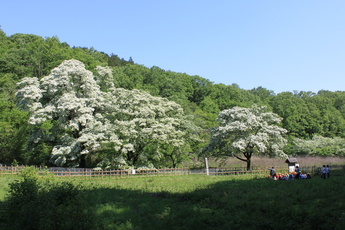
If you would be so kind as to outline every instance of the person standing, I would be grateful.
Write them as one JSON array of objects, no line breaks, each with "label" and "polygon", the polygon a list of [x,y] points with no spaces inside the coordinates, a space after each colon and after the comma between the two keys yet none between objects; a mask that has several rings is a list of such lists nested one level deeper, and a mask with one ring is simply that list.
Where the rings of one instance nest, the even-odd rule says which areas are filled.
[{"label": "person standing", "polygon": [[270,170],[270,175],[274,180],[276,176],[276,171],[274,167],[273,166]]},{"label": "person standing", "polygon": [[300,170],[299,166],[296,166],[295,170],[296,174],[295,179],[299,179],[300,177]]},{"label": "person standing", "polygon": [[322,179],[326,179],[327,169],[325,165],[324,164],[321,170],[322,175],[321,176]]},{"label": "person standing", "polygon": [[326,166],[326,170],[327,178],[331,177],[330,176],[330,170],[329,165]]}]

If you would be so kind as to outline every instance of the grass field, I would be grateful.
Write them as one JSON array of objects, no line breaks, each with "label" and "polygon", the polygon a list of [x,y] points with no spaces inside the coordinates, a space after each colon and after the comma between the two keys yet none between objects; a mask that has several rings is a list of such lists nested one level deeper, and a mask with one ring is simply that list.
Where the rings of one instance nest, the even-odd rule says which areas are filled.
[{"label": "grass field", "polygon": [[[81,184],[84,188],[81,193],[88,198],[84,201],[90,214],[88,218],[92,221],[92,229],[208,229],[290,229],[294,228],[303,229],[345,229],[345,170],[332,171],[331,178],[324,180],[318,175],[313,175],[312,179],[308,180],[275,181],[267,178],[255,178],[244,176],[217,176],[195,175],[155,177],[116,179],[110,177],[100,178],[57,178],[56,181],[68,181],[74,184]],[[0,179],[1,183],[0,194],[3,198],[7,185],[16,178],[2,176]],[[9,229],[7,225],[4,229]]]}]

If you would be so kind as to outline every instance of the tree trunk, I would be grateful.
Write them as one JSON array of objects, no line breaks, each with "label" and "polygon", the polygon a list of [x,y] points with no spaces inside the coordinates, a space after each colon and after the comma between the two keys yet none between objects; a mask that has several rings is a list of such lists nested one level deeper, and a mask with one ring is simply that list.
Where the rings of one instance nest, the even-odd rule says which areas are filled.
[{"label": "tree trunk", "polygon": [[247,152],[245,153],[243,153],[243,154],[245,158],[242,158],[236,155],[234,155],[236,158],[242,161],[246,162],[247,166],[247,171],[249,171],[251,167],[251,158],[252,154]]},{"label": "tree trunk", "polygon": [[85,168],[86,166],[86,154],[81,154],[80,157],[80,161],[79,168]]},{"label": "tree trunk", "polygon": [[248,149],[250,150],[245,153],[247,154],[244,154],[246,158],[247,166],[247,171],[250,171],[251,169],[251,158],[253,151],[253,149],[251,148]]},{"label": "tree trunk", "polygon": [[251,160],[249,157],[246,162],[247,164],[247,171],[250,171],[251,167]]}]

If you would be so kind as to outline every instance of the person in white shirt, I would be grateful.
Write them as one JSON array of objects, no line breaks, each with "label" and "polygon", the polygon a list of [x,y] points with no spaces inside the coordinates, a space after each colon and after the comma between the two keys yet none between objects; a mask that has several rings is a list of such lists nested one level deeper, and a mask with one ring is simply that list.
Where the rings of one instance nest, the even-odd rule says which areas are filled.
[{"label": "person in white shirt", "polygon": [[321,176],[322,179],[326,179],[327,169],[325,165],[324,164],[321,170],[322,175]]},{"label": "person in white shirt", "polygon": [[330,176],[330,170],[329,165],[326,166],[326,170],[327,178],[331,177]]}]

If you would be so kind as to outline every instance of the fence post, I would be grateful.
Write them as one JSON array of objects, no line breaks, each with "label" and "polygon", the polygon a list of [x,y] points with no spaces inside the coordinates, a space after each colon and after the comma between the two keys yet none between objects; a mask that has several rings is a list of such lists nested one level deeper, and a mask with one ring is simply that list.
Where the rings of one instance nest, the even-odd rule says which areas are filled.
[{"label": "fence post", "polygon": [[206,175],[209,175],[209,172],[208,161],[206,157],[205,158],[206,171]]}]

